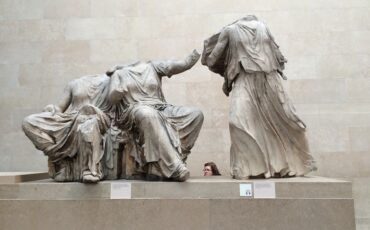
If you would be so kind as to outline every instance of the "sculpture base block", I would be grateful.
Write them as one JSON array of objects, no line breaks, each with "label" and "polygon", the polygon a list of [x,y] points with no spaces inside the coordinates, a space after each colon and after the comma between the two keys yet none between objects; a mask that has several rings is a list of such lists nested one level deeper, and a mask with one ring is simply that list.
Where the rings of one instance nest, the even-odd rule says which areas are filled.
[{"label": "sculpture base block", "polygon": [[7,184],[25,182],[39,180],[50,178],[48,172],[0,172],[0,184]]},{"label": "sculpture base block", "polygon": [[[329,230],[355,230],[354,211],[351,182],[317,177],[259,180],[234,180],[224,177],[192,178],[185,183],[169,182],[153,182],[120,180],[116,181],[105,181],[94,185],[75,183],[56,183],[49,180],[15,184],[0,184],[0,229],[58,229],[183,229],[244,229],[259,230],[263,229],[288,230],[324,229]],[[251,193],[244,194],[246,188],[252,188]]]}]

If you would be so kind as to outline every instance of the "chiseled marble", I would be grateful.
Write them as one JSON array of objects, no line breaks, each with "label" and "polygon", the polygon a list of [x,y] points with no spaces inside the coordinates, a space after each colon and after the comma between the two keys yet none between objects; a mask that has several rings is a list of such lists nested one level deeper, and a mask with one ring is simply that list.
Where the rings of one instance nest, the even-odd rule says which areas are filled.
[{"label": "chiseled marble", "polygon": [[[105,1],[95,0],[87,1],[1,0],[0,5],[0,64],[0,80],[2,87],[0,94],[0,129],[3,133],[0,137],[0,171],[46,171],[47,165],[40,152],[35,151],[20,129],[22,117],[41,110],[43,105],[54,102],[58,99],[68,81],[87,74],[101,73],[114,64],[122,63],[134,56],[141,60],[163,57],[175,57],[195,47],[201,51],[203,39],[227,24],[247,14],[254,14],[268,23],[272,32],[278,39],[282,50],[289,59],[285,69],[288,80],[285,86],[299,114],[308,125],[308,139],[319,168],[318,175],[333,177],[360,178],[369,178],[370,152],[367,130],[370,125],[369,79],[370,73],[369,35],[370,27],[369,0],[314,0],[306,1],[286,0],[282,1],[268,0],[255,1],[249,0],[196,0],[164,0],[159,3],[148,0],[113,0]],[[172,90],[166,90],[167,81],[164,81],[164,92],[169,103],[173,97],[175,102],[184,99],[178,99],[177,86],[185,82],[188,91],[186,100],[188,104],[199,108],[205,112],[204,128],[211,129],[211,138],[206,131],[200,133],[199,140],[206,144],[212,142],[212,151],[195,148],[187,163],[192,175],[201,175],[204,162],[214,160],[224,176],[229,174],[228,140],[220,141],[223,134],[217,135],[221,127],[227,131],[228,107],[216,108],[211,98],[224,98],[220,89],[222,82],[209,75],[205,68],[198,64],[188,73],[168,81]],[[108,35],[87,36],[98,32],[84,31],[87,46],[78,47],[78,53],[72,54],[68,48],[61,48],[60,56],[50,56],[46,48],[53,44],[75,42],[78,36],[72,30],[80,25],[71,25],[81,19],[100,21],[96,19],[114,19],[117,30],[113,33],[109,28],[92,28],[108,32],[112,38],[104,39]],[[121,52],[102,44],[111,42],[123,44]],[[214,86],[198,89],[192,89],[200,82],[211,81]],[[365,203],[369,195],[354,198],[359,204]],[[363,229],[370,228],[369,222],[361,218]],[[109,61],[100,57],[108,57],[107,50],[115,53],[115,57],[109,56]],[[306,97],[289,85],[299,86]],[[194,94],[202,92],[202,100],[197,101]],[[316,89],[324,83],[328,87]],[[137,28],[133,31],[130,26],[134,24]],[[87,60],[79,59],[88,54]],[[344,91],[339,92],[332,84]],[[362,186],[355,183],[354,189]],[[173,17],[176,24],[170,23]],[[67,26],[70,34],[67,39]],[[309,92],[317,92],[316,96]]]},{"label": "chiseled marble", "polygon": [[[263,229],[294,230],[298,229],[307,230],[317,229],[336,230],[355,230],[354,210],[351,187],[351,182],[319,177],[273,179],[265,180],[276,184],[276,199],[252,199],[239,196],[239,184],[261,182],[261,180],[254,180],[240,181],[221,176],[213,177],[194,177],[183,183],[132,181],[104,181],[95,185],[76,183],[56,183],[50,180],[46,180],[17,184],[0,185],[0,229],[28,229],[31,222],[33,229],[139,229],[148,229],[148,225],[153,229],[233,229],[246,229],[259,230]],[[131,183],[132,190],[131,195],[132,199],[110,200],[111,185],[124,182]],[[356,196],[365,196],[367,190],[364,186],[362,190],[355,191]],[[365,223],[366,213],[362,211],[359,223]],[[361,205],[360,209],[365,209],[365,204],[356,204]],[[107,215],[97,215],[96,210],[102,213]]]}]

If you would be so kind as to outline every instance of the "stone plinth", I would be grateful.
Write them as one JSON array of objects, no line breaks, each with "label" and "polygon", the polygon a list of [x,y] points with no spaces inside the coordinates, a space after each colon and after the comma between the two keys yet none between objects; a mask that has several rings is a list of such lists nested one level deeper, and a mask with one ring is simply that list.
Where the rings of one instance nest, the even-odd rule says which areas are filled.
[{"label": "stone plinth", "polygon": [[[310,230],[314,229],[339,230],[355,230],[355,225],[351,183],[345,181],[315,177],[282,179],[237,181],[222,177],[210,177],[206,178],[193,178],[183,183],[169,182],[120,181],[107,181],[94,185],[88,185],[76,183],[55,183],[49,180],[15,184],[0,185],[0,229],[31,229],[59,229],[197,229],[243,229]],[[253,186],[262,182],[267,182],[275,186],[275,198],[258,198],[240,196],[240,184],[249,184]],[[130,191],[130,195],[124,194],[126,199],[111,199],[112,195],[119,185],[124,185],[125,189]],[[253,190],[255,196],[259,191]]]},{"label": "stone plinth", "polygon": [[15,183],[32,181],[36,180],[40,180],[44,179],[49,178],[49,174],[46,172],[0,172],[0,184],[10,184]]}]

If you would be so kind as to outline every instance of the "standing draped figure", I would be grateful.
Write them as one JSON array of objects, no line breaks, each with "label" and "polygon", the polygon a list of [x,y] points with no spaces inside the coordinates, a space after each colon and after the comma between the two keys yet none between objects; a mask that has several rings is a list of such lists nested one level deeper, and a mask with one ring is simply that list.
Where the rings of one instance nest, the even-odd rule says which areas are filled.
[{"label": "standing draped figure", "polygon": [[202,61],[202,65],[207,65],[210,70],[221,75],[224,79],[223,90],[228,97],[231,93],[231,101],[229,117],[229,124],[231,140],[230,159],[232,177],[238,179],[244,179],[254,177],[266,177],[303,176],[316,168],[312,157],[309,153],[309,148],[305,134],[306,124],[296,115],[295,110],[284,91],[280,78],[286,79],[283,73],[284,65],[287,61],[281,53],[270,32],[266,25],[254,16],[247,16],[225,27],[218,33],[205,40]]}]

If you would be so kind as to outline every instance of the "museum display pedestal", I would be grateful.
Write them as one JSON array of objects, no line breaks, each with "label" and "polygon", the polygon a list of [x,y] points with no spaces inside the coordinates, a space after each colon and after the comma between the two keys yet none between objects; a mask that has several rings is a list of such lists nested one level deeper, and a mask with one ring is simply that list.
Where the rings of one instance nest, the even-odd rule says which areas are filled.
[{"label": "museum display pedestal", "polygon": [[8,184],[15,183],[32,181],[45,179],[50,177],[48,173],[49,172],[0,172],[0,184]]},{"label": "museum display pedestal", "polygon": [[41,180],[32,182],[12,184],[0,184],[0,229],[147,229],[213,229],[237,229],[260,230],[264,229],[285,230],[351,230],[355,230],[354,209],[351,182],[318,177],[290,178],[262,180],[234,180],[224,177],[202,177],[190,179],[185,183],[171,182],[153,182],[126,180],[104,181],[97,184],[65,183],[57,183],[50,180]]}]

